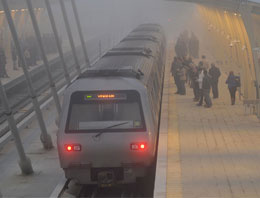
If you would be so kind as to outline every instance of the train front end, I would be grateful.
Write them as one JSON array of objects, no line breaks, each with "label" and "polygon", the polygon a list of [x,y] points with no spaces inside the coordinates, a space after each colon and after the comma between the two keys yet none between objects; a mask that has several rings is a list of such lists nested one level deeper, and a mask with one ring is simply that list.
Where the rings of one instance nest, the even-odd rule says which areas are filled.
[{"label": "train front end", "polygon": [[[135,85],[137,81],[134,79],[117,80],[113,78],[104,80],[102,85],[102,78],[97,81],[89,79],[85,81],[85,88],[89,85],[102,87],[102,91],[100,88],[81,89],[75,90],[80,86],[76,83],[72,84],[66,93],[58,136],[58,147],[61,166],[64,170],[65,174],[68,179],[74,179],[81,184],[97,184],[103,186],[109,186],[119,184],[124,184],[135,183],[137,178],[142,178],[147,174],[147,170],[153,163],[155,156],[155,146],[156,142],[155,131],[151,125],[149,108],[146,95],[146,88],[139,83],[135,88],[129,89],[130,85]],[[84,80],[80,80],[82,85]],[[113,91],[111,88],[113,84]]]}]

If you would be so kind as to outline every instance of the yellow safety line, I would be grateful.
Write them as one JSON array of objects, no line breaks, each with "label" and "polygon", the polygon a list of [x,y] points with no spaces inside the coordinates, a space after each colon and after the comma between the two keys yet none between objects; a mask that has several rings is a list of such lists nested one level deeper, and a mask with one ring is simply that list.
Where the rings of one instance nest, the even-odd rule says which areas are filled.
[{"label": "yellow safety line", "polygon": [[175,98],[174,95],[173,83],[173,79],[171,76],[169,79],[169,101],[168,128],[168,150],[167,157],[168,161],[167,166],[167,198],[172,198],[170,197],[178,198],[182,198],[182,185],[181,176],[180,155],[180,144],[179,140],[178,119],[178,111]]}]

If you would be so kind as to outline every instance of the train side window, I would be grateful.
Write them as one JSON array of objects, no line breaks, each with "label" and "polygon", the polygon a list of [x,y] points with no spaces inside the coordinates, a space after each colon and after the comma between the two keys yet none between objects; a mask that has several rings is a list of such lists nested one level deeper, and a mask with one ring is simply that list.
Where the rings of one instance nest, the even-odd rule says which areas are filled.
[{"label": "train side window", "polygon": [[157,112],[157,108],[158,104],[157,105],[158,98],[158,94],[157,96],[154,88],[155,87],[152,87],[152,91],[153,105],[154,112],[157,117],[158,110]]},{"label": "train side window", "polygon": [[151,113],[153,121],[154,123],[155,121],[155,119],[156,113],[154,109],[156,108],[154,108],[155,106],[154,99],[153,98],[152,91],[150,91],[149,94],[149,99],[151,108],[150,108],[152,112]]}]

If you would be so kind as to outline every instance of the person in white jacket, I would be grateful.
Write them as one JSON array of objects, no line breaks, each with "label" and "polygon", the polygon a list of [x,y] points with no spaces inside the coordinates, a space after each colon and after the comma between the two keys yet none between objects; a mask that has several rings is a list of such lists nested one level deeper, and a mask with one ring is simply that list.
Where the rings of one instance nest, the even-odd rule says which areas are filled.
[{"label": "person in white jacket", "polygon": [[202,68],[199,68],[199,72],[198,70],[199,74],[199,76],[197,82],[198,80],[199,87],[199,91],[200,99],[198,104],[196,105],[201,106],[202,106],[203,102],[203,92],[202,85],[204,76],[204,72]]}]

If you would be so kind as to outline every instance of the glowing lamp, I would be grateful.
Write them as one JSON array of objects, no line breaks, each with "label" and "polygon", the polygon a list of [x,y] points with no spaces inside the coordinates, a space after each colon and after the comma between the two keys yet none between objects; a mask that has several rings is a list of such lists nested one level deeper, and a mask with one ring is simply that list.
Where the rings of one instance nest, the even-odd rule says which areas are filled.
[{"label": "glowing lamp", "polygon": [[74,151],[78,152],[76,151],[81,151],[81,145],[79,144],[72,144],[70,145],[65,145],[65,147],[66,151],[70,152]]},{"label": "glowing lamp", "polygon": [[99,97],[97,98],[105,98],[103,99],[110,98],[115,98],[115,95],[113,94],[102,94],[97,96]]},{"label": "glowing lamp", "polygon": [[143,151],[147,149],[147,144],[145,143],[133,143],[130,145],[130,149],[136,151]]},{"label": "glowing lamp", "polygon": [[72,151],[72,146],[69,145],[66,147],[67,151]]}]

